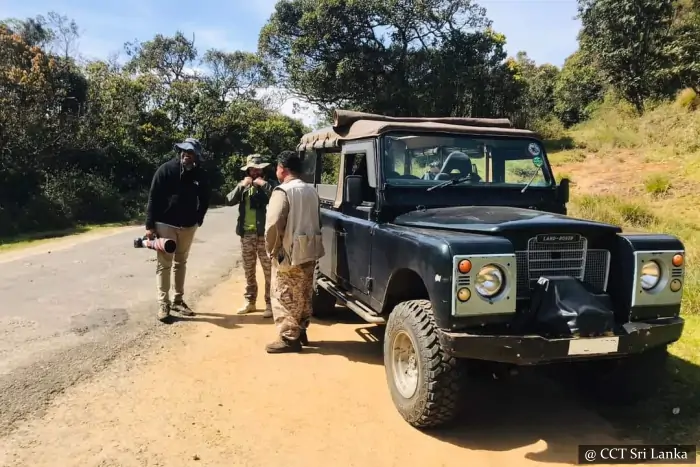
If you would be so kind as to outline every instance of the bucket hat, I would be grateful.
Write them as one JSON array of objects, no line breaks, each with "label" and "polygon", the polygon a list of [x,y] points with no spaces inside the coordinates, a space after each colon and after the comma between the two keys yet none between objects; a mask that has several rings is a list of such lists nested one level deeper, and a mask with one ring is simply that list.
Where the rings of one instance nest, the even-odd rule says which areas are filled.
[{"label": "bucket hat", "polygon": [[246,165],[240,168],[245,171],[251,168],[263,169],[271,165],[267,162],[264,162],[262,156],[258,154],[247,155],[246,161]]}]

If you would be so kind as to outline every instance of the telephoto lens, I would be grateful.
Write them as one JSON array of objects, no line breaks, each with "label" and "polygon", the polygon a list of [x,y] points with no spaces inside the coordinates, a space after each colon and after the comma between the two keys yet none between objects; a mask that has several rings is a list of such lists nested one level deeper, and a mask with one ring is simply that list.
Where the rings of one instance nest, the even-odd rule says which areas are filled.
[{"label": "telephoto lens", "polygon": [[177,244],[175,240],[163,238],[158,238],[151,240],[145,238],[138,238],[134,240],[134,248],[146,248],[170,254],[174,253],[177,247]]}]

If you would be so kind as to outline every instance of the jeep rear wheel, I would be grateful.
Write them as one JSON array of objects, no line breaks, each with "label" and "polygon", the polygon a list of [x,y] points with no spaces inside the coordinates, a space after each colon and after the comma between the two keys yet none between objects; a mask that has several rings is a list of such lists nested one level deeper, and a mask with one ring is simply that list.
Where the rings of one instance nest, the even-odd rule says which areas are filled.
[{"label": "jeep rear wheel", "polygon": [[440,343],[433,317],[431,303],[427,300],[412,300],[398,304],[390,314],[385,331],[384,346],[384,362],[386,375],[392,399],[401,416],[411,425],[418,428],[428,428],[445,424],[454,419],[458,412],[461,388],[461,375],[459,361],[445,352]]},{"label": "jeep rear wheel", "polygon": [[318,264],[316,264],[314,276],[312,299],[311,303],[312,315],[317,318],[322,319],[333,312],[337,301],[335,297],[318,284],[317,280],[322,277],[319,270]]}]

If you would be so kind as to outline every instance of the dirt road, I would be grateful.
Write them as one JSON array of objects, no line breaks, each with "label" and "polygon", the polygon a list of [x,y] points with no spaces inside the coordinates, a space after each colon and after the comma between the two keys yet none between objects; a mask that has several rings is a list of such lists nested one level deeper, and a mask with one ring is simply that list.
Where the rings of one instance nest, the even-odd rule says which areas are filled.
[{"label": "dirt road", "polygon": [[[119,229],[63,239],[24,250],[0,254],[0,435],[8,432],[16,421],[28,414],[43,410],[46,403],[57,393],[100,370],[124,349],[158,335],[160,327],[155,319],[155,252],[133,248],[133,238],[143,233],[142,227]],[[235,208],[212,209],[197,234],[188,265],[187,299],[193,298],[225,279],[239,259],[239,245],[234,232]]]},{"label": "dirt road", "polygon": [[267,355],[263,345],[274,337],[274,326],[258,314],[240,317],[233,314],[242,293],[240,273],[198,303],[197,316],[166,327],[170,337],[148,349],[143,348],[122,354],[106,372],[56,398],[44,417],[25,423],[11,436],[0,440],[0,466],[64,467],[131,466],[323,466],[473,466],[575,465],[577,444],[615,442],[615,433],[605,420],[579,406],[557,386],[534,378],[491,387],[487,391],[465,393],[473,402],[460,427],[428,434],[410,428],[395,412],[385,383],[379,328],[359,322],[349,312],[341,323],[315,322],[309,333],[311,346],[301,354]]}]

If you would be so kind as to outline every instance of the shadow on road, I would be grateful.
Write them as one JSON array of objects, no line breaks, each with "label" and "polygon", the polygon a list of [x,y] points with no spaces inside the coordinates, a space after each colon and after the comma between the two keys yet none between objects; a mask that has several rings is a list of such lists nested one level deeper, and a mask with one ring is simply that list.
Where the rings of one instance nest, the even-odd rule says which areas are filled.
[{"label": "shadow on road", "polygon": [[331,326],[341,324],[355,324],[360,325],[368,323],[365,321],[356,314],[347,308],[341,306],[337,306],[332,310],[327,310],[327,315],[322,318],[324,319],[313,319],[313,324],[321,326]]},{"label": "shadow on road", "polygon": [[[543,441],[547,444],[540,452],[528,452],[525,457],[532,461],[544,463],[577,463],[577,446],[581,444],[611,443],[615,440],[627,440],[649,444],[700,444],[700,401],[696,389],[700,384],[700,367],[677,357],[671,357],[667,369],[667,382],[654,397],[626,407],[604,405],[587,394],[579,387],[572,387],[569,381],[554,366],[522,369],[516,377],[494,380],[492,373],[487,371],[469,379],[471,385],[466,388],[462,396],[466,403],[465,409],[455,424],[448,428],[425,431],[427,435],[467,449],[497,451],[508,451]],[[365,325],[355,330],[362,340],[342,341],[314,341],[310,327],[309,334],[311,348],[305,348],[303,352],[325,355],[340,355],[352,361],[383,366],[383,338],[384,326]]]},{"label": "shadow on road", "polygon": [[[600,442],[601,436],[606,443],[616,439],[627,439],[648,444],[700,444],[700,401],[696,388],[700,386],[700,367],[676,357],[671,357],[667,369],[666,383],[655,396],[646,401],[627,407],[607,406],[587,395],[584,390],[567,379],[567,372],[558,370],[556,365],[521,370],[517,377],[494,380],[489,370],[469,379],[470,385],[462,396],[466,402],[466,409],[455,425],[449,428],[427,431],[429,435],[458,446],[477,450],[508,451],[543,441],[547,444],[541,452],[532,452],[525,455],[529,460],[545,463],[576,463],[577,445]],[[304,353],[325,355],[342,356],[351,361],[375,365],[383,365],[383,340],[384,326],[369,325],[348,309],[337,307],[326,319],[313,319],[309,332],[310,347],[304,347]],[[191,318],[174,318],[179,321],[197,321],[210,323],[228,329],[246,325],[274,325],[273,320],[262,318],[261,313],[246,315],[232,314],[200,313]],[[314,328],[340,324],[358,325],[355,330],[360,339],[336,341],[314,339]]]},{"label": "shadow on road", "polygon": [[191,317],[184,317],[171,315],[169,323],[182,322],[202,322],[212,324],[227,329],[235,329],[244,325],[266,325],[275,324],[271,318],[263,318],[261,313],[243,315],[214,313],[201,313],[197,312],[195,316]]},{"label": "shadow on road", "polygon": [[598,412],[608,420],[621,432],[634,437],[646,444],[691,444],[700,445],[700,397],[696,391],[700,384],[700,366],[676,356],[670,356],[666,368],[664,383],[655,394],[645,401],[634,406],[614,406],[604,407],[591,398],[583,396],[582,403],[591,410]]}]

